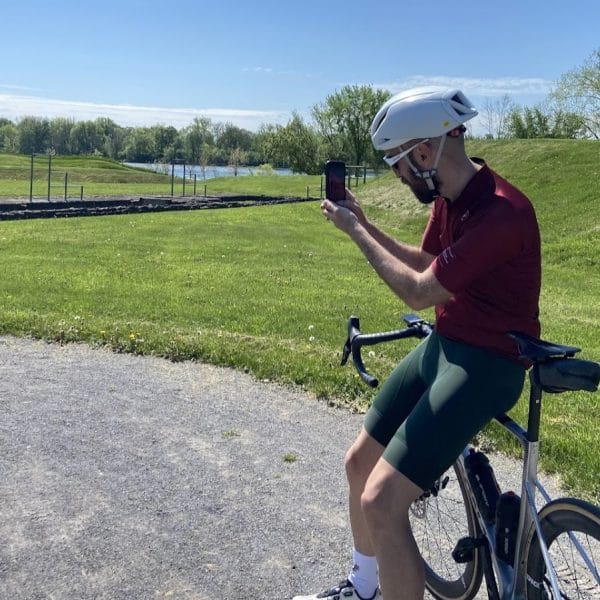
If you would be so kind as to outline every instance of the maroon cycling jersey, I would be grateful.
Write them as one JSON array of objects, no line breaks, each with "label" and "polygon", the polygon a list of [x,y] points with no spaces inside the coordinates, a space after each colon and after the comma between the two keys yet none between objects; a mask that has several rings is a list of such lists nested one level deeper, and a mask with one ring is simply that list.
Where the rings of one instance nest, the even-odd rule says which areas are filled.
[{"label": "maroon cycling jersey", "polygon": [[457,199],[451,202],[440,197],[435,201],[421,244],[422,249],[436,257],[432,265],[433,271],[440,284],[453,295],[448,301],[435,307],[436,317],[436,330],[444,336],[518,360],[516,345],[506,334],[511,330],[518,330],[538,337],[540,333],[538,305],[541,281],[540,235],[534,210],[529,200],[517,189],[490,169],[480,159],[473,159],[484,165],[474,176]]}]

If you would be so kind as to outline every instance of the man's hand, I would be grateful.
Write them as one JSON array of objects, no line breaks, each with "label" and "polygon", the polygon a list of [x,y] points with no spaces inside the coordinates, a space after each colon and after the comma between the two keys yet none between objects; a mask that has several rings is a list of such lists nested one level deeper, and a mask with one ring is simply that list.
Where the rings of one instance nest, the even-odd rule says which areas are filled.
[{"label": "man's hand", "polygon": [[321,211],[325,218],[330,221],[338,228],[348,234],[349,234],[358,223],[358,218],[355,213],[344,205],[346,203],[335,203],[326,199],[321,204]]},{"label": "man's hand", "polygon": [[349,234],[352,229],[359,223],[364,226],[366,226],[367,221],[362,209],[352,193],[346,187],[346,200],[336,203],[326,199],[321,204],[321,210],[323,215],[341,230]]},{"label": "man's hand", "polygon": [[344,201],[340,203],[340,205],[352,211],[356,216],[358,220],[363,226],[367,226],[367,220],[365,215],[360,205],[350,190],[346,187],[346,196]]}]

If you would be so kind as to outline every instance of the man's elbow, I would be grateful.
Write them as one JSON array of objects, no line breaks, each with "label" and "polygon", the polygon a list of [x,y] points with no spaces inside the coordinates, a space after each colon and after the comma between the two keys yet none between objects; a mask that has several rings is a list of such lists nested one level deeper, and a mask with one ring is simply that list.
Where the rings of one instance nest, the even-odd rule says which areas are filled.
[{"label": "man's elbow", "polygon": [[420,296],[415,296],[410,298],[405,298],[405,302],[411,310],[420,311],[432,307],[435,303],[424,297]]},{"label": "man's elbow", "polygon": [[452,294],[440,285],[438,281],[430,275],[421,274],[416,280],[413,287],[404,299],[406,303],[412,310],[419,311],[444,303],[451,298]]}]

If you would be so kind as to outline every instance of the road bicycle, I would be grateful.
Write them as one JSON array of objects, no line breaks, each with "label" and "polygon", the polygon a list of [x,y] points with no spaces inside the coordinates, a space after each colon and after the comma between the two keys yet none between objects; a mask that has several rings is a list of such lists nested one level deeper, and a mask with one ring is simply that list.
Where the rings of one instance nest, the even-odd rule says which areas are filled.
[{"label": "road bicycle", "polygon": [[[524,452],[520,497],[512,491],[501,493],[485,456],[471,446],[466,447],[453,466],[413,503],[410,510],[411,526],[425,564],[427,590],[436,598],[444,600],[468,600],[477,594],[484,579],[488,596],[491,600],[600,599],[600,507],[572,497],[552,499],[538,479],[539,435],[542,392],[557,393],[577,390],[596,391],[600,380],[600,363],[573,358],[580,348],[551,343],[516,332],[510,332],[523,359],[531,362],[528,422],[526,430],[506,414],[496,415],[495,420],[520,442]],[[353,363],[364,382],[373,387],[378,386],[378,380],[367,371],[361,355],[362,347],[410,337],[424,338],[432,332],[432,326],[417,315],[404,315],[405,328],[387,332],[362,334],[358,317],[352,316],[348,322],[348,337],[342,354],[342,365],[352,356]],[[536,491],[540,492],[543,506],[538,510]]]}]

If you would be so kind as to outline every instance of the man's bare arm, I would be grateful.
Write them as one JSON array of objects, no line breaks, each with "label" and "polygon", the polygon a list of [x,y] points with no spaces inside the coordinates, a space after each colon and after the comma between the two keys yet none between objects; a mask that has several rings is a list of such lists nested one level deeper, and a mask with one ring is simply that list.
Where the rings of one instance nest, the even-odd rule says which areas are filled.
[{"label": "man's bare arm", "polygon": [[407,244],[393,238],[369,222],[365,222],[365,228],[372,237],[392,255],[414,270],[420,273],[424,272],[431,264],[436,257],[426,252],[419,247]]},{"label": "man's bare arm", "polygon": [[446,301],[453,295],[441,285],[435,276],[430,261],[428,267],[422,272],[412,267],[397,256],[393,254],[373,236],[369,232],[364,226],[359,224],[347,233],[359,247],[377,273],[392,290],[398,296],[413,310],[420,310]]},{"label": "man's bare arm", "polygon": [[[453,295],[442,286],[434,275],[432,265],[433,258],[427,262],[417,256],[420,249],[396,243],[392,244],[381,242],[379,233],[371,234],[366,220],[344,206],[337,205],[325,200],[320,206],[325,217],[333,222],[338,228],[347,233],[359,247],[377,273],[396,295],[414,310],[420,310],[448,300]],[[392,245],[393,251],[388,250],[388,245]],[[391,240],[388,235],[384,240]],[[424,270],[418,270],[424,265]]]},{"label": "man's bare arm", "polygon": [[372,237],[391,254],[408,266],[418,272],[424,272],[431,264],[435,257],[416,246],[410,245],[397,240],[388,235],[367,219],[360,205],[350,190],[346,190],[346,200],[339,204],[354,213],[359,223],[361,223]]}]

